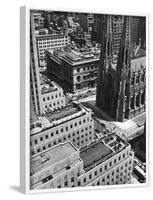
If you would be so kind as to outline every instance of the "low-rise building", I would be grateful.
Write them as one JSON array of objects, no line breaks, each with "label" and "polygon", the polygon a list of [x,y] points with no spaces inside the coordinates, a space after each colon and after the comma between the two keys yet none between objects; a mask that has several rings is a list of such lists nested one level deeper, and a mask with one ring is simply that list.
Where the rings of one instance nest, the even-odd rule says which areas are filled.
[{"label": "low-rise building", "polygon": [[42,103],[41,104],[42,113],[46,113],[48,111],[52,111],[57,110],[65,106],[65,96],[63,92],[63,90],[58,84],[53,81],[49,81],[46,77],[41,76],[40,78],[41,80],[40,91],[41,89],[41,94],[40,98]]},{"label": "low-rise building", "polygon": [[98,50],[94,49],[85,49],[83,48],[78,50],[70,49],[56,49],[53,53],[49,51],[46,51],[47,65],[47,73],[51,74],[54,78],[55,77],[59,84],[61,84],[65,87],[68,92],[72,92],[73,93],[82,90],[86,88],[92,88],[96,86],[96,84],[98,73],[98,67],[99,59],[100,59]]},{"label": "low-rise building", "polygon": [[92,143],[79,150],[68,141],[64,143],[61,143],[49,149],[44,152],[37,155],[32,156],[30,162],[31,162],[30,179],[31,189],[39,189],[73,187],[96,186],[101,185],[126,184],[130,183],[133,169],[133,161],[134,155],[131,150],[131,146],[115,134],[110,134],[110,135]]},{"label": "low-rise building", "polygon": [[62,108],[56,111],[46,113],[44,117],[39,117],[38,127],[34,126],[31,127],[30,143],[30,147],[31,155],[37,154],[44,151],[49,148],[58,144],[59,143],[69,140],[78,148],[82,148],[83,147],[94,140],[94,125],[93,121],[91,117],[91,112],[87,110],[86,109],[86,108],[79,104],[74,102],[72,104]]}]

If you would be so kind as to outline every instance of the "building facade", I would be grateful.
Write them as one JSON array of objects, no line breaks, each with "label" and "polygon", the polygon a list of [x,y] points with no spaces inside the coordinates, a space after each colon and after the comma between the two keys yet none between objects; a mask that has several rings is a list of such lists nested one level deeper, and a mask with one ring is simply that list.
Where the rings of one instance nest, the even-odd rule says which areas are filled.
[{"label": "building facade", "polygon": [[41,102],[40,95],[41,97],[40,84],[39,67],[38,56],[37,51],[37,47],[35,34],[34,17],[32,12],[31,11],[30,24],[30,89],[31,101],[34,111],[37,115],[40,115],[41,113]]},{"label": "building facade", "polygon": [[[120,45],[116,49],[119,53],[120,56],[114,58],[114,48],[113,41],[114,33],[112,29],[113,16],[103,16],[103,24],[104,30],[102,37],[102,41],[101,60],[99,68],[99,77],[98,82],[96,102],[97,106],[103,110],[111,117],[117,121],[123,121],[137,115],[138,114],[145,111],[145,72],[146,64],[145,49],[142,48],[140,44],[134,49],[131,48],[131,17],[123,17],[123,22],[122,35],[120,41]],[[103,34],[106,32],[108,34]]]},{"label": "building facade", "polygon": [[31,129],[30,143],[30,147],[31,155],[35,155],[40,153],[49,148],[62,142],[69,140],[78,148],[82,148],[83,147],[94,140],[94,127],[93,120],[91,117],[91,112],[87,111],[82,105],[75,103],[73,103],[73,104],[60,109],[56,111],[47,113],[44,117],[40,118],[40,119],[37,123],[38,126],[32,124]]},{"label": "building facade", "polygon": [[45,59],[45,51],[48,50],[55,49],[53,48],[63,47],[69,44],[69,36],[65,34],[46,34],[44,35],[36,35],[36,39],[38,51],[39,61],[40,59],[40,65],[42,65]]},{"label": "building facade", "polygon": [[42,103],[41,102],[41,107],[42,113],[44,113],[48,111],[54,111],[60,109],[60,108],[65,107],[65,96],[63,92],[63,89],[53,81],[52,82],[48,80],[43,80],[41,83],[40,87],[41,91],[41,95],[40,99]]},{"label": "building facade", "polygon": [[68,92],[72,92],[73,93],[82,90],[86,88],[91,88],[95,87],[97,82],[98,70],[99,56],[101,54],[97,53],[96,54],[96,50],[92,52],[91,50],[89,51],[82,52],[73,50],[68,51],[64,50],[55,50],[53,54],[48,51],[46,52],[47,64],[47,73],[51,74],[51,75],[56,77],[56,80],[65,87]]},{"label": "building facade", "polygon": [[44,189],[72,187],[96,186],[101,185],[127,184],[131,182],[131,178],[133,167],[133,161],[134,155],[129,144],[124,141],[115,134],[112,134],[98,141],[93,142],[80,150],[75,147],[68,141],[55,146],[47,150],[43,153],[31,157],[31,161],[30,182],[32,189]]}]

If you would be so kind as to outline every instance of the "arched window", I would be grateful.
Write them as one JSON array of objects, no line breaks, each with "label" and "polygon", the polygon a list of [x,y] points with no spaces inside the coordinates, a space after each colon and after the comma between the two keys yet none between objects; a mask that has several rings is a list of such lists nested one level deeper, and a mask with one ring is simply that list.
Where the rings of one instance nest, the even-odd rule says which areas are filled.
[{"label": "arched window", "polygon": [[132,75],[131,80],[131,85],[134,85],[134,75]]},{"label": "arched window", "polygon": [[142,74],[141,77],[141,82],[144,82],[144,74]]},{"label": "arched window", "polygon": [[131,109],[134,109],[134,97],[131,97],[131,107],[130,105]]},{"label": "arched window", "polygon": [[139,107],[139,93],[136,97],[136,106]]},{"label": "arched window", "polygon": [[125,96],[128,96],[128,83],[126,83],[125,86]]},{"label": "arched window", "polygon": [[128,56],[128,48],[126,51],[125,59],[125,63],[127,66]]},{"label": "arched window", "polygon": [[137,75],[136,78],[136,84],[140,83],[139,82],[139,75]]},{"label": "arched window", "polygon": [[143,92],[141,96],[141,103],[142,105],[145,104],[145,92]]}]

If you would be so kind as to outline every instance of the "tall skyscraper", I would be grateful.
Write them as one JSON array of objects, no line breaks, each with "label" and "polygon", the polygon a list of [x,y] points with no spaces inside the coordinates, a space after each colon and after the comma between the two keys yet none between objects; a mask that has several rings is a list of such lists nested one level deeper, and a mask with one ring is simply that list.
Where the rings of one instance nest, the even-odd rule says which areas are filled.
[{"label": "tall skyscraper", "polygon": [[38,56],[37,51],[36,40],[34,32],[35,31],[34,22],[34,17],[32,12],[31,11],[30,24],[30,41],[31,45],[30,46],[30,87],[31,99],[34,111],[37,115],[39,115],[41,114],[40,97],[40,82],[39,69]]}]

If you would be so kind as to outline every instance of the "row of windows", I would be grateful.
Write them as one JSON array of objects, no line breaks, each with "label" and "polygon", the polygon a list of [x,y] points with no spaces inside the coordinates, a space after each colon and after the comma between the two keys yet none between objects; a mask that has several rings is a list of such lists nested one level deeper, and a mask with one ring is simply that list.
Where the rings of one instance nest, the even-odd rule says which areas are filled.
[{"label": "row of windows", "polygon": [[98,181],[93,183],[92,186],[105,185],[120,184],[125,184],[129,181],[130,181],[131,178],[129,177],[127,180],[127,176],[125,176],[121,178],[116,180],[116,182],[114,178],[110,179],[112,180],[106,180],[106,182],[104,178],[100,180],[98,180]]},{"label": "row of windows", "polygon": [[87,70],[97,69],[99,67],[96,65],[92,65],[90,66],[81,68],[77,68],[77,72],[80,72],[80,70],[86,71]]},{"label": "row of windows", "polygon": [[[125,173],[124,177],[122,172],[119,176],[118,174],[114,176],[114,171],[112,172],[106,176],[104,177],[102,177],[91,185],[94,186],[98,185],[102,185],[106,184],[104,185],[117,184],[122,184],[120,183],[124,184],[130,181],[131,177],[131,173],[129,171],[127,174],[125,170],[126,175]],[[86,183],[87,183],[87,178],[85,177],[84,176],[83,181],[81,184],[81,180],[77,181],[77,186],[80,186]],[[69,179],[71,186],[71,187],[75,187],[76,186],[74,182],[74,175],[72,175]],[[66,175],[64,178],[64,187],[67,187],[68,185],[68,178]],[[93,179],[92,178],[92,174],[89,174],[89,180]],[[61,188],[62,187],[60,183],[59,185],[58,183],[57,188]],[[77,178],[80,174],[79,171],[78,173],[77,171]],[[53,179],[52,178],[51,174],[49,177],[50,177],[49,180]],[[47,179],[42,179],[46,181],[47,180],[49,179]],[[69,166],[68,171],[70,168]],[[112,177],[111,175],[112,173]]]},{"label": "row of windows", "polygon": [[[110,177],[116,175],[116,179],[117,179],[122,176],[123,176],[123,171],[120,170],[123,170],[123,166],[121,166],[119,171],[119,168],[116,169],[116,173],[113,172],[115,171],[113,171],[104,178],[103,177],[102,182],[105,182],[106,178],[108,182],[108,179],[110,179]],[[97,173],[99,175],[97,170],[93,172],[95,173],[93,174],[89,174],[88,177],[90,181],[93,177],[94,179],[94,176],[97,176]],[[126,167],[126,170],[125,168],[124,173],[127,173],[127,166],[128,164],[130,165],[131,164],[131,160],[128,162],[126,162],[124,166]],[[87,177],[84,177],[82,181],[83,183],[86,183],[87,181]],[[99,173],[102,173],[103,169],[102,171],[102,167],[99,168]],[[81,181],[78,181],[78,186],[80,186],[81,182]],[[107,166],[106,168],[107,165],[104,166],[105,170],[107,170]],[[128,169],[129,170],[131,170],[131,166],[129,166]],[[128,176],[130,176],[130,172],[128,172]],[[124,177],[125,179],[126,174]],[[114,177],[111,178],[114,179]]]},{"label": "row of windows", "polygon": [[[73,144],[79,147],[81,147],[85,145],[91,141],[92,139],[92,137],[90,136],[84,140],[84,138],[82,141],[80,137],[76,137],[78,138],[72,140],[72,139],[73,138],[69,137],[70,135],[68,137],[67,139],[65,135],[63,138],[60,138],[56,140],[52,141],[52,144],[51,142],[40,147],[37,147],[36,152],[34,150],[34,148],[31,152],[31,154],[34,155],[36,153],[40,153],[41,151],[46,150],[46,149],[51,147],[62,142],[64,142],[68,140],[69,138],[70,140],[71,142],[76,144]],[[89,134],[91,135],[91,131]]]},{"label": "row of windows", "polygon": [[132,76],[131,81],[131,85],[134,85],[134,83],[139,84],[137,83],[144,82],[145,78],[145,74],[141,74],[141,75]]},{"label": "row of windows", "polygon": [[[92,135],[92,131],[89,131],[89,133],[86,132],[84,135],[80,135],[81,132],[84,133],[84,131],[83,129],[79,130],[75,133],[76,132],[74,132],[70,134],[70,132],[67,136],[67,139],[69,139],[73,137],[77,137],[75,138],[77,139],[73,138],[72,142],[75,143],[76,141],[76,140],[80,140],[82,138],[83,140],[85,136],[86,138],[88,135]],[[41,136],[39,139],[40,143],[41,142],[48,139],[50,136],[52,137],[59,134],[59,132],[57,129],[55,133],[52,132],[51,134],[46,134],[45,136]],[[34,145],[37,145],[38,143],[38,139],[34,139]],[[66,136],[64,136],[63,139],[63,141],[66,141]],[[56,139],[53,143],[53,144],[57,144]],[[85,130],[88,130],[88,126],[87,128],[86,126]],[[62,132],[65,130],[62,128],[61,131]],[[59,142],[58,140],[59,144],[61,142],[59,138]],[[30,142],[30,145],[32,145],[32,142]],[[90,129],[91,127],[91,126],[89,127]],[[91,138],[92,137],[88,138],[91,139]],[[78,134],[78,138],[77,136]],[[87,141],[87,138],[86,139]]]},{"label": "row of windows", "polygon": [[56,46],[63,46],[67,44],[67,43],[60,42],[62,43],[59,43],[55,44],[57,43],[53,44],[41,45],[39,45],[39,51],[42,51],[43,53],[44,49],[44,48]]},{"label": "row of windows", "polygon": [[[42,136],[40,137],[40,141],[42,141],[49,138],[49,134],[51,137],[52,137],[59,134],[65,132],[66,130],[66,132],[74,128],[75,127],[76,127],[83,124],[84,123],[89,122],[89,117],[86,118],[88,119],[84,118],[81,122],[81,120],[77,122],[73,123],[75,124],[70,124],[70,125],[65,127],[61,127],[61,128],[55,131],[50,133],[50,135],[49,133],[44,136]],[[76,134],[80,134],[80,132],[84,133],[82,132],[92,129],[92,125],[90,125],[86,127],[83,129],[82,127],[82,129],[77,131]],[[35,139],[34,142],[34,144],[37,144],[38,143],[37,139]],[[75,132],[73,132],[73,136],[75,136]]]},{"label": "row of windows", "polygon": [[[43,101],[47,101],[53,99],[60,97],[61,97],[61,93],[53,95],[50,96],[48,96],[45,98],[44,96]],[[60,102],[63,103],[63,100]]]}]

